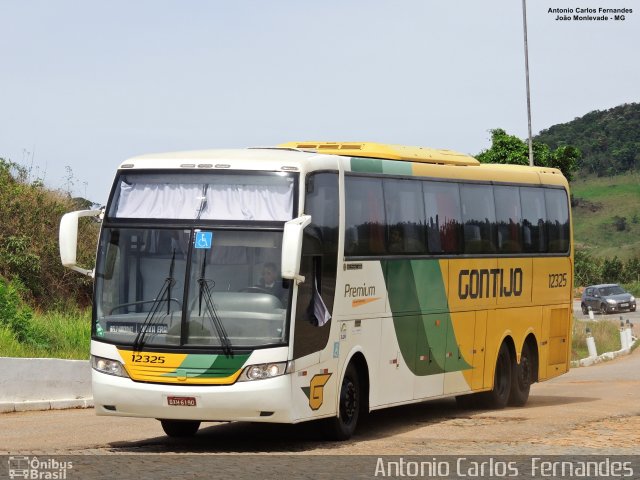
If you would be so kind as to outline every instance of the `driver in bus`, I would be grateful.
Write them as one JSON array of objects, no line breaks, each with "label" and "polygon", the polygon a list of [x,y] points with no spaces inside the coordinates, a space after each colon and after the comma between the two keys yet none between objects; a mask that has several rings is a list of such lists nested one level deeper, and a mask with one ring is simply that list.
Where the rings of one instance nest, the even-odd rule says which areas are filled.
[{"label": "driver in bus", "polygon": [[283,301],[284,301],[285,291],[282,285],[282,280],[279,275],[275,264],[271,262],[268,262],[264,264],[262,276],[257,285],[259,288]]}]

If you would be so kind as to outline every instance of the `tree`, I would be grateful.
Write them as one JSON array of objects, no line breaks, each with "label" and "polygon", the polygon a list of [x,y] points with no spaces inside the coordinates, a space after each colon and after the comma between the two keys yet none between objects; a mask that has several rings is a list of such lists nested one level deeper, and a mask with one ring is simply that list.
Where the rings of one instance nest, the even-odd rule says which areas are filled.
[{"label": "tree", "polygon": [[609,176],[640,168],[640,103],[632,103],[618,106],[611,109],[600,111],[596,110],[567,123],[555,125],[542,131],[536,136],[534,140],[546,143],[552,149],[565,145],[572,145],[580,150],[581,154],[579,161],[578,168],[585,173],[590,173],[599,176]]},{"label": "tree", "polygon": [[[475,156],[481,163],[491,163],[525,165],[529,165],[529,152],[527,143],[515,136],[507,134],[505,130],[499,128],[491,130],[492,147]],[[560,169],[569,181],[577,167],[577,163],[581,156],[580,152],[577,148],[570,146],[562,146],[552,151],[547,144],[539,142],[533,142],[534,165]]]}]

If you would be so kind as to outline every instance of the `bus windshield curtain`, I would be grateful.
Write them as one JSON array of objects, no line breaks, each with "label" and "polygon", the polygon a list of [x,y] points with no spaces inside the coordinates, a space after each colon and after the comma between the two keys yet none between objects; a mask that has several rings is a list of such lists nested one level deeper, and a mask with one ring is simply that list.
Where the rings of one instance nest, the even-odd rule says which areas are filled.
[{"label": "bus windshield curtain", "polygon": [[223,220],[286,221],[292,219],[293,209],[293,184],[271,185],[231,184],[210,184],[206,186],[201,184],[137,183],[129,184],[121,182],[119,199],[116,214],[116,218],[149,218]]}]

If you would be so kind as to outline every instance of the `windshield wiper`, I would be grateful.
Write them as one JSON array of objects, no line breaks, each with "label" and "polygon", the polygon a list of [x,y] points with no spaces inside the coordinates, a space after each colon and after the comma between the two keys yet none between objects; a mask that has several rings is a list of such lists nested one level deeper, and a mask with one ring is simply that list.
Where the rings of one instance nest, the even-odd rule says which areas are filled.
[{"label": "windshield wiper", "polygon": [[167,312],[165,316],[170,314],[171,293],[171,289],[175,282],[173,275],[175,260],[175,250],[174,248],[169,270],[169,274],[162,285],[156,297],[151,306],[149,313],[141,325],[139,330],[133,343],[134,350],[139,350],[143,347],[145,338],[149,327],[156,324],[154,320],[161,309],[162,304],[166,299],[167,307]]},{"label": "windshield wiper", "polygon": [[232,346],[223,324],[217,313],[212,297],[212,292],[209,283],[213,283],[213,287],[216,283],[212,280],[207,280],[205,277],[206,265],[206,252],[205,252],[201,269],[201,275],[198,280],[199,288],[199,315],[202,315],[202,301],[204,300],[205,307],[212,322],[221,343],[224,354],[228,356],[233,356]]}]

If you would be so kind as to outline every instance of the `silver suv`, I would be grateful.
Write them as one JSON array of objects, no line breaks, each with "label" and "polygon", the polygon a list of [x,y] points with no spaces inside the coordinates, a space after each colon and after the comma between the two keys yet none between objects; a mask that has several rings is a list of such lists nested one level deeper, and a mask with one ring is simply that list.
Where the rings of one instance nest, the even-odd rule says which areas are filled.
[{"label": "silver suv", "polygon": [[582,295],[581,302],[582,313],[588,314],[589,308],[594,311],[598,311],[603,314],[609,313],[613,313],[627,310],[632,312],[636,310],[636,301],[635,297],[616,284],[602,284],[586,287]]}]

